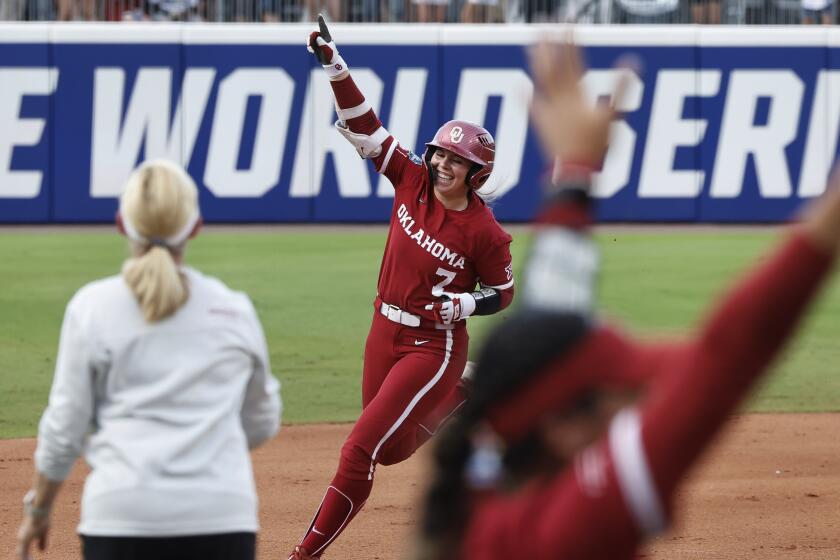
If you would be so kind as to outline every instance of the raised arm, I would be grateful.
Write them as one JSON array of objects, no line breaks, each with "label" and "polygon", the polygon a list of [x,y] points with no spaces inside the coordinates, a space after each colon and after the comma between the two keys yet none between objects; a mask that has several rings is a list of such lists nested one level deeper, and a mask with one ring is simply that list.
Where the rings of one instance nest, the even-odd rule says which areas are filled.
[{"label": "raised arm", "polygon": [[[547,159],[553,162],[553,168],[546,176],[543,203],[536,217],[537,229],[524,272],[525,283],[521,297],[525,306],[576,312],[588,315],[594,311],[594,287],[599,265],[599,253],[589,234],[592,205],[590,190],[592,174],[600,168],[607,148],[610,125],[616,113],[610,106],[591,106],[584,98],[579,86],[582,70],[578,52],[573,44],[566,42],[541,42],[532,49],[530,54],[535,90],[531,109],[532,121]],[[628,81],[626,75],[618,82],[613,100],[623,96]]]},{"label": "raised arm", "polygon": [[[340,55],[323,16],[318,15],[319,30],[311,33],[308,39],[307,48],[323,67],[329,79],[334,95],[338,119],[335,124],[336,129],[352,144],[362,158],[372,160],[378,173],[385,173],[394,153],[398,147],[398,143],[387,131],[353,80],[347,64]],[[389,175],[389,179],[396,180]]]},{"label": "raised arm", "polygon": [[749,273],[715,306],[686,352],[671,362],[672,374],[657,385],[644,410],[644,440],[653,476],[661,495],[667,500],[682,475],[760,376],[765,373],[791,336],[832,266],[840,240],[840,175],[836,171],[823,199],[814,202],[801,223],[793,227],[788,237],[769,258]]},{"label": "raised arm", "polygon": [[[626,545],[643,535],[662,529],[675,487],[747,393],[782,350],[830,270],[840,244],[840,173],[834,172],[825,196],[814,203],[772,256],[757,266],[717,303],[691,339],[681,344],[637,348],[634,353],[648,360],[647,366],[657,370],[645,401],[615,418],[603,447],[611,467],[607,483],[618,487],[618,492],[603,492],[596,498],[581,489],[588,488],[584,476],[575,487],[561,486],[574,502],[579,523],[577,537],[581,546],[591,546],[595,540],[605,547]],[[535,242],[535,253],[542,242],[549,250],[532,255],[525,270],[530,273],[523,298],[543,307],[574,304],[587,296],[585,278],[580,269],[559,260],[575,253],[574,243],[561,243],[571,220],[586,223],[588,214],[578,211],[584,206],[567,204],[570,199],[585,200],[591,167],[595,169],[606,147],[610,113],[605,109],[587,109],[582,103],[578,84],[581,74],[579,54],[572,43],[542,43],[533,52],[532,63],[535,79],[534,122],[549,155],[559,155],[564,167],[539,219],[545,226]],[[565,270],[580,282],[582,298],[549,298],[552,286],[570,286]],[[609,515],[612,522],[629,517],[634,521],[605,544],[598,529]],[[584,537],[587,526],[593,534]]]}]

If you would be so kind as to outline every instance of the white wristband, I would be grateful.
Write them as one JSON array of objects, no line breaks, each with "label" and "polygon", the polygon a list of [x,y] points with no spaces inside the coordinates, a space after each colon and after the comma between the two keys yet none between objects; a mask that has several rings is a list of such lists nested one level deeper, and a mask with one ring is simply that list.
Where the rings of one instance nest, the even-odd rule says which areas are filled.
[{"label": "white wristband", "polygon": [[330,80],[335,80],[349,70],[348,66],[340,55],[336,55],[330,65],[322,65]]},{"label": "white wristband", "polygon": [[532,243],[531,254],[525,267],[525,285],[520,299],[527,307],[559,311],[577,312],[589,317],[594,312],[595,298],[595,287],[600,261],[598,248],[591,238],[561,227],[543,228]]},{"label": "white wristband", "polygon": [[464,293],[454,294],[450,295],[452,299],[459,298],[461,308],[460,310],[459,319],[464,319],[470,316],[475,312],[476,306],[476,301],[474,297],[471,293],[465,292]]}]

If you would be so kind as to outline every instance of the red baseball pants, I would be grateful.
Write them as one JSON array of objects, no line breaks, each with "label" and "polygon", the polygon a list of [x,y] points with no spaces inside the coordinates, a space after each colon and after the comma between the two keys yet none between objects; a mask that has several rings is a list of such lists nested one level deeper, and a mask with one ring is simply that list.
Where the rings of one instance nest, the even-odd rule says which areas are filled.
[{"label": "red baseball pants", "polygon": [[340,533],[363,506],[372,488],[374,471],[377,464],[390,465],[403,461],[433,435],[439,425],[464,402],[465,394],[458,383],[466,363],[469,337],[464,322],[457,323],[452,329],[411,328],[392,322],[375,311],[365,350],[363,384],[362,388],[363,410],[342,448],[337,472],[301,544],[312,555],[319,556]]}]

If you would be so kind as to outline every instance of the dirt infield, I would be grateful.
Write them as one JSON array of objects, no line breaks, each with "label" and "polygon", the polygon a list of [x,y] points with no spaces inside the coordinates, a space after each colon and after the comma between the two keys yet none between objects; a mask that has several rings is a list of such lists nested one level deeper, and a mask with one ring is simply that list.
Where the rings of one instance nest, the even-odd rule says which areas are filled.
[{"label": "dirt infield", "polygon": [[[840,414],[757,414],[738,417],[720,442],[677,497],[681,513],[674,531],[656,540],[642,557],[655,560],[804,559],[840,559],[840,445],[836,437]],[[287,426],[276,439],[253,455],[261,499],[260,559],[282,560],[306,527],[332,475],[338,450],[351,425]],[[325,560],[403,559],[412,533],[415,501],[422,487],[425,459],[423,451],[404,464],[378,470],[375,489],[365,509],[330,550]],[[0,441],[0,477],[3,491],[0,500],[0,556],[11,558],[21,511],[20,500],[31,480],[34,440]],[[78,538],[73,534],[78,517],[78,500],[85,469],[77,466],[57,502],[50,545],[46,554],[36,554],[34,558],[62,559],[79,557]]]}]

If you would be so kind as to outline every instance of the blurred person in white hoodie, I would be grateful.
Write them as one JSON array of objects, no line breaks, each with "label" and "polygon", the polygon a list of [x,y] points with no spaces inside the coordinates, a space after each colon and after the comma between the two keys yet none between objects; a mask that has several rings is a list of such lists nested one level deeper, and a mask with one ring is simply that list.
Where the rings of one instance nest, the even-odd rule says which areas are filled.
[{"label": "blurred person in white hoodie", "polygon": [[33,488],[26,494],[16,550],[17,559],[28,559],[34,542],[45,548],[53,500],[81,452],[92,469],[84,484],[79,530],[85,560],[116,559],[240,560],[254,559],[258,527],[256,491],[249,451],[272,437],[279,429],[281,406],[278,381],[272,376],[263,330],[249,297],[183,264],[185,245],[201,228],[197,189],[191,178],[177,165],[161,160],[143,163],[130,177],[122,196],[116,223],[129,240],[131,256],[123,265],[122,274],[98,280],[81,288],[68,303],[64,318],[49,405],[40,421]]}]

